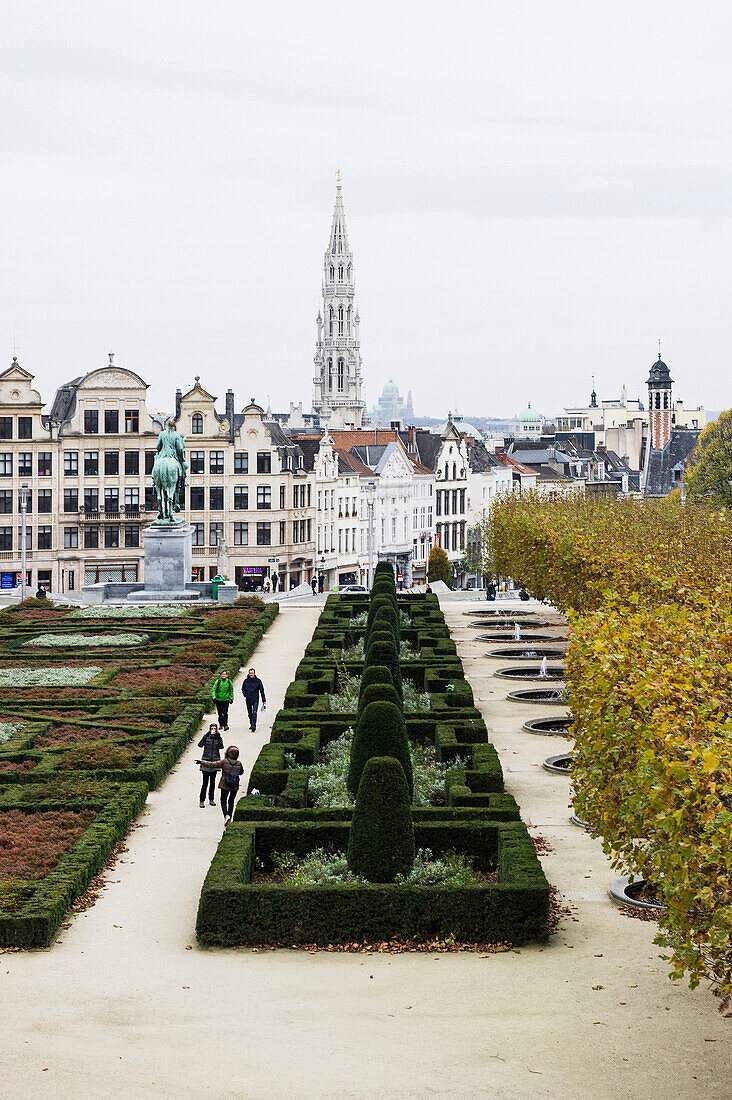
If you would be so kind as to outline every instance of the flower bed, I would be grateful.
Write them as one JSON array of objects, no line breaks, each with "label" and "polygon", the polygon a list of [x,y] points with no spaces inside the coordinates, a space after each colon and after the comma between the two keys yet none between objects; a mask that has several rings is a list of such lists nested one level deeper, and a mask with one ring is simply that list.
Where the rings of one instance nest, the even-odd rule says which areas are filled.
[{"label": "flower bed", "polygon": [[65,648],[125,647],[144,645],[149,640],[148,635],[128,633],[90,635],[77,633],[75,634],[45,634],[39,635],[22,643],[26,647]]},{"label": "flower bed", "polygon": [[[108,607],[94,608],[94,614],[75,616],[71,642],[81,641],[94,647],[94,665],[49,665],[58,654],[43,654],[47,644],[56,649],[69,646],[70,636],[49,631],[24,652],[25,667],[0,669],[0,701],[7,719],[0,728],[0,845],[8,854],[8,865],[0,864],[0,946],[47,946],[71,901],[86,885],[142,807],[149,787],[159,784],[198,730],[206,707],[211,707],[210,680],[222,666],[233,676],[249,657],[279,610],[276,603],[261,611],[255,606],[240,607],[227,619],[228,610],[215,609],[216,620],[209,626],[211,616],[184,609],[191,629],[150,623],[148,635],[115,630],[116,618],[128,623],[149,618],[150,608],[124,608],[118,617]],[[37,613],[22,608],[0,618],[0,643],[11,650],[32,639]],[[17,823],[26,824],[27,863],[18,869]],[[59,822],[67,824],[68,845],[62,849]],[[134,640],[129,656],[113,651]],[[190,657],[190,664],[180,664],[180,649]],[[88,635],[82,622],[91,619]]]},{"label": "flower bed", "polygon": [[105,605],[85,607],[74,611],[71,615],[72,619],[94,620],[99,619],[154,619],[177,618],[192,614],[192,609],[185,606],[173,604],[127,606],[111,606]]},{"label": "flower bed", "polygon": [[80,667],[34,668],[0,668],[0,688],[10,687],[15,688],[69,687],[83,687],[90,683],[102,670],[102,666],[78,666]]}]

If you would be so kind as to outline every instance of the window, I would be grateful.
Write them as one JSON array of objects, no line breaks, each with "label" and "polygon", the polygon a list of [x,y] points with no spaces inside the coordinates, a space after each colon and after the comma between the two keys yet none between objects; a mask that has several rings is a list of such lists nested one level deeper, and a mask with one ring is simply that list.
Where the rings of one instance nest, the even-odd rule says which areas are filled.
[{"label": "window", "polygon": [[118,525],[105,525],[104,530],[104,544],[105,548],[119,548],[119,529]]},{"label": "window", "polygon": [[248,522],[234,522],[234,546],[248,546]]},{"label": "window", "polygon": [[224,454],[223,450],[211,450],[209,458],[209,472],[213,474],[224,474]]},{"label": "window", "polygon": [[189,506],[191,510],[204,510],[204,487],[192,487],[190,489],[190,502]]},{"label": "window", "polygon": [[193,531],[193,546],[200,546],[204,545],[204,524],[201,522],[195,522],[191,524]]},{"label": "window", "polygon": [[[25,542],[26,550],[32,550],[32,528],[26,525],[25,534]],[[18,527],[18,550],[22,549],[23,534],[22,527]]]},{"label": "window", "polygon": [[84,490],[84,508],[85,512],[97,512],[99,507],[99,493],[97,488],[91,489],[88,488]]},{"label": "window", "polygon": [[219,521],[209,523],[209,546],[216,547],[223,542],[223,522],[217,522]]},{"label": "window", "polygon": [[91,476],[98,475],[99,469],[99,453],[96,451],[86,451],[84,454],[84,476]]},{"label": "window", "polygon": [[125,547],[140,547],[139,534],[140,530],[138,524],[132,524],[125,527],[124,532],[124,541]]},{"label": "window", "polygon": [[448,480],[449,474],[449,468],[447,462],[445,465],[444,472],[444,476],[445,480]]},{"label": "window", "polygon": [[[286,506],[286,489],[285,485],[280,485],[280,500],[279,505],[280,509],[284,509]],[[296,507],[296,488],[293,491],[293,503]]]},{"label": "window", "polygon": [[146,511],[157,511],[157,502],[153,487],[147,486],[144,491],[144,506]]},{"label": "window", "polygon": [[78,476],[78,451],[66,451],[64,454],[64,474],[68,476]]},{"label": "window", "polygon": [[78,511],[78,489],[64,489],[64,512],[69,513],[74,513]]},{"label": "window", "polygon": [[108,451],[104,453],[105,462],[104,467],[105,475],[115,475],[119,474],[119,452],[115,451]]},{"label": "window", "polygon": [[271,545],[271,526],[270,522],[257,522],[257,545]]},{"label": "window", "polygon": [[125,488],[124,495],[125,509],[131,511],[135,511],[139,509],[139,489],[136,487]]},{"label": "window", "polygon": [[85,410],[84,415],[84,434],[97,434],[99,431],[99,414],[97,410]]},{"label": "window", "polygon": [[75,588],[75,570],[68,570],[68,590],[73,591]]},{"label": "window", "polygon": [[257,509],[271,509],[271,486],[257,486]]},{"label": "window", "polygon": [[0,439],[5,440],[11,440],[13,437],[12,428],[13,422],[12,417],[0,416]]},{"label": "window", "polygon": [[107,409],[104,414],[104,428],[105,434],[119,434],[119,410],[111,410]]},{"label": "window", "polygon": [[105,512],[119,512],[119,490],[115,487],[109,487],[104,489],[104,502]]},{"label": "window", "polygon": [[37,529],[37,549],[42,550],[50,550],[52,543],[52,537],[51,535],[52,529],[51,525],[40,525]]},{"label": "window", "polygon": [[280,521],[279,526],[279,544],[285,544],[286,540],[286,521]]},{"label": "window", "polygon": [[18,439],[32,439],[32,417],[20,416],[22,417],[18,417]]},{"label": "window", "polygon": [[63,544],[65,549],[78,549],[78,527],[64,527],[64,540]]},{"label": "window", "polygon": [[145,450],[145,474],[151,474],[153,469],[154,461],[156,453],[154,450]]},{"label": "window", "polygon": [[191,422],[191,434],[202,435],[204,425],[202,413],[194,413]]},{"label": "window", "polygon": [[125,410],[125,433],[139,433],[139,410]]},{"label": "window", "polygon": [[12,526],[2,526],[0,529],[0,550],[5,551],[12,551]]},{"label": "window", "polygon": [[223,487],[214,487],[210,487],[209,506],[211,510],[223,510],[224,506],[224,491]]},{"label": "window", "polygon": [[13,457],[11,453],[0,453],[0,476],[12,476]]},{"label": "window", "polygon": [[0,490],[0,514],[13,514],[13,493],[11,489]]},{"label": "window", "polygon": [[341,305],[338,309],[338,335],[343,337],[344,333],[344,310]]},{"label": "window", "polygon": [[18,455],[18,477],[28,476],[28,477],[32,476],[32,465],[33,455],[29,452],[20,452]]},{"label": "window", "polygon": [[243,474],[248,474],[248,452],[235,452],[234,457],[234,473]]},{"label": "window", "polygon": [[465,490],[462,488],[459,492],[459,496],[460,512],[463,513],[465,512]]},{"label": "window", "polygon": [[125,451],[124,468],[125,475],[135,475],[139,474],[139,451]]},{"label": "window", "polygon": [[436,503],[435,504],[435,513],[438,517],[442,514],[441,503],[442,495],[441,490],[437,490],[435,496]]},{"label": "window", "polygon": [[234,510],[248,510],[248,488],[241,486],[234,486]]},{"label": "window", "polygon": [[196,450],[190,452],[190,474],[203,474],[205,466],[205,451]]},{"label": "window", "polygon": [[340,357],[337,362],[337,386],[339,391],[343,391],[344,387],[344,360]]},{"label": "window", "polygon": [[38,513],[52,513],[52,489],[39,489],[37,492],[37,509]]},{"label": "window", "polygon": [[257,452],[257,473],[262,474],[269,474],[271,471],[271,453],[267,451],[268,452]]},{"label": "window", "polygon": [[38,452],[37,469],[38,476],[51,476],[52,472],[52,452]]}]

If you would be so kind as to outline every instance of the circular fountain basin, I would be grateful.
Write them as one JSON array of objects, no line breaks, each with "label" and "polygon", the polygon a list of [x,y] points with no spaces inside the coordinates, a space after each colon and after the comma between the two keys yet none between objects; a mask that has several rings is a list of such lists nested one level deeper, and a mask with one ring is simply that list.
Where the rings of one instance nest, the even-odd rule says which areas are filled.
[{"label": "circular fountain basin", "polygon": [[523,688],[510,691],[507,696],[509,700],[532,704],[549,705],[568,707],[568,697],[562,688],[545,687],[547,688]]},{"label": "circular fountain basin", "polygon": [[535,613],[527,609],[517,608],[487,608],[464,611],[463,615],[472,616],[513,617],[519,616],[522,617],[534,614]]},{"label": "circular fountain basin", "polygon": [[501,631],[511,636],[516,625],[520,626],[522,635],[527,631],[547,628],[566,629],[563,624],[553,623],[547,620],[539,619],[515,620],[510,619],[500,620],[485,619],[481,620],[476,619],[467,625],[476,630]]},{"label": "circular fountain basin", "polygon": [[553,681],[564,680],[565,676],[565,666],[550,665],[546,670],[546,675],[541,676],[541,669],[539,665],[534,666],[516,667],[510,667],[499,669],[494,672],[495,676],[503,678],[519,680]]},{"label": "circular fountain basin", "polygon": [[533,734],[548,735],[557,735],[571,738],[572,734],[571,727],[572,721],[571,717],[565,717],[559,716],[554,717],[535,719],[524,722],[522,729]]},{"label": "circular fountain basin", "polygon": [[515,642],[515,644],[546,641],[553,642],[565,642],[569,639],[565,637],[560,637],[544,632],[536,632],[529,630],[522,630],[520,639],[516,640],[513,636],[513,630],[508,629],[492,629],[488,632],[477,635],[476,640],[496,642]]},{"label": "circular fountain basin", "polygon": [[572,769],[573,754],[569,753],[563,753],[561,754],[553,755],[546,758],[543,762],[543,768],[548,771],[559,774],[568,775]]},{"label": "circular fountain basin", "polygon": [[634,907],[659,912],[665,910],[666,906],[659,901],[645,900],[637,895],[646,892],[647,883],[643,878],[634,876],[623,876],[612,883],[608,892],[612,901],[621,906]]},{"label": "circular fountain basin", "polygon": [[492,658],[506,658],[522,660],[535,660],[545,657],[549,659],[562,659],[565,655],[564,649],[558,649],[550,646],[536,645],[529,645],[525,647],[518,645],[514,647],[502,646],[486,651],[484,656]]}]

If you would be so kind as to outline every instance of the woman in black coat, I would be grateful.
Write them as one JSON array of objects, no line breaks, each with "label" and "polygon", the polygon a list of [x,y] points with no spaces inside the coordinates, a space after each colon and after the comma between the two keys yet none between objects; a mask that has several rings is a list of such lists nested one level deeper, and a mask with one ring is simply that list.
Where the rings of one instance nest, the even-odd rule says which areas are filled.
[{"label": "woman in black coat", "polygon": [[208,786],[209,805],[215,805],[215,779],[224,744],[217,724],[211,723],[207,732],[199,742],[198,747],[203,749],[199,763],[202,774],[202,784],[200,794],[200,808],[205,806],[206,791]]}]

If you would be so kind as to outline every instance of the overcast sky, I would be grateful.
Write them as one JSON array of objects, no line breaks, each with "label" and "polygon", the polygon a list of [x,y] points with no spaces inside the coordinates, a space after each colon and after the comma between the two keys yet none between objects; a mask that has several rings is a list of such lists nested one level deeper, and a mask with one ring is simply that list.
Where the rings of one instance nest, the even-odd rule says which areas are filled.
[{"label": "overcast sky", "polygon": [[334,170],[340,166],[360,313],[365,396],[370,405],[390,377],[413,394],[416,414],[512,415],[528,403],[546,413],[587,400],[593,371],[601,398],[642,391],[660,337],[680,398],[714,408],[732,405],[730,354],[732,11],[724,2],[454,2],[220,2],[4,0],[0,17],[0,212],[0,363],[9,362],[14,349],[49,401],[56,385],[107,362],[107,351],[149,381],[152,407],[172,408],[174,388],[191,385],[195,374],[214,395],[234,387],[238,409],[251,397],[284,409],[291,400],[311,406],[316,313],[335,189]]}]

